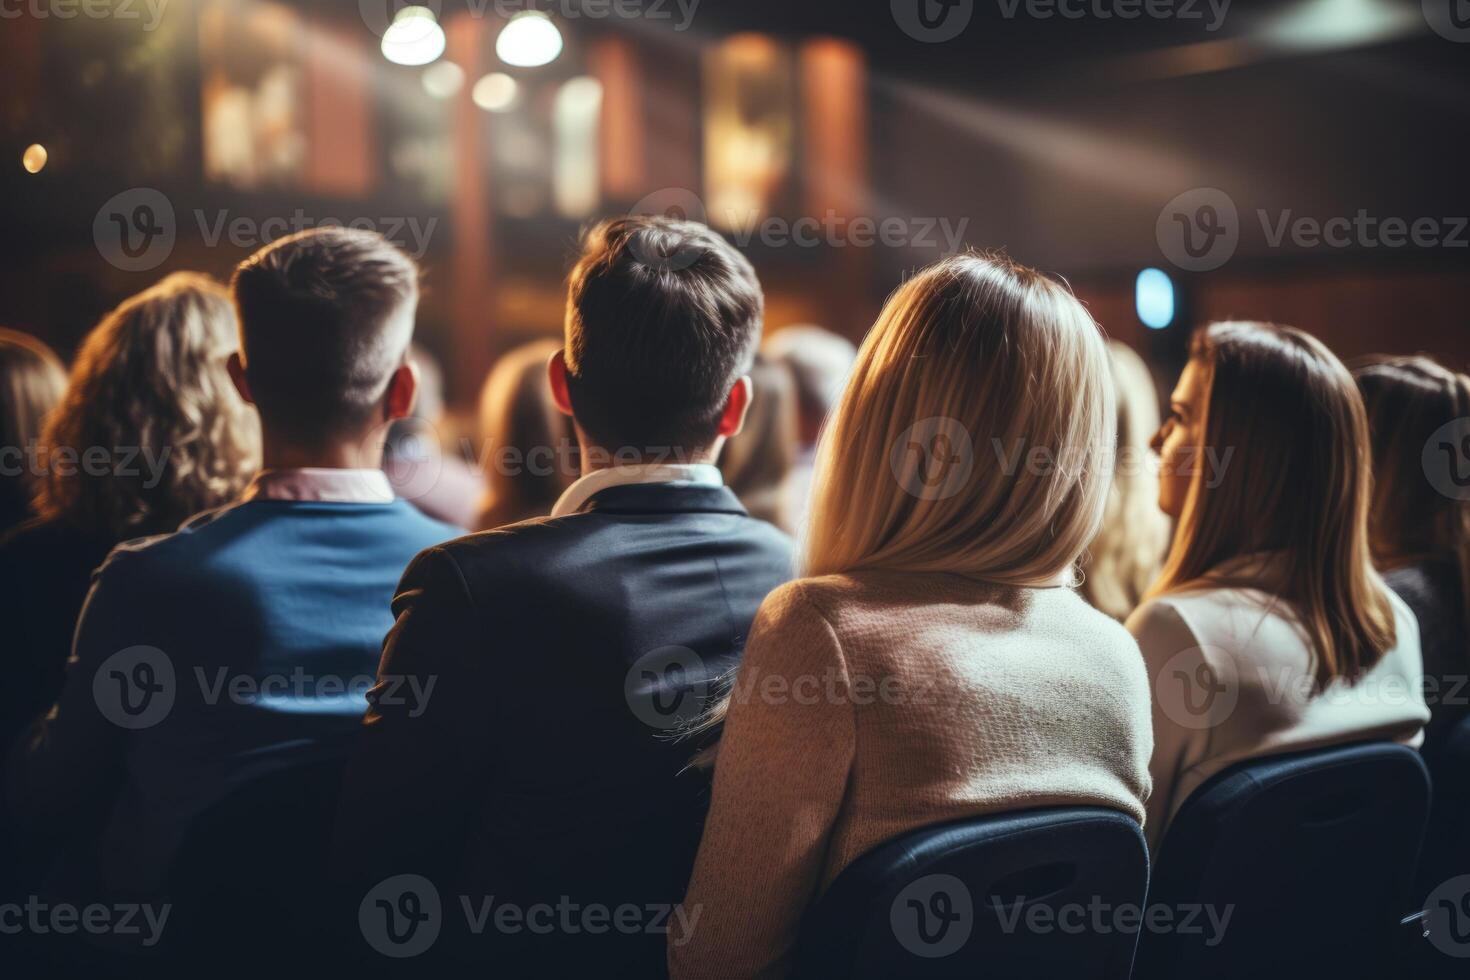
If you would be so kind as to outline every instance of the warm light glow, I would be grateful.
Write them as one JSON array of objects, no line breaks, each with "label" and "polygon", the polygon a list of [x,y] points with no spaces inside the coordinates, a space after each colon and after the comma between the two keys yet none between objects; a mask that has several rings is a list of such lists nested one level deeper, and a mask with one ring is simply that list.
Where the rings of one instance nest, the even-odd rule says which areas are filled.
[{"label": "warm light glow", "polygon": [[434,61],[442,55],[446,46],[446,38],[432,11],[428,7],[412,6],[400,11],[384,33],[381,46],[383,55],[393,63],[410,66],[425,65]]},{"label": "warm light glow", "polygon": [[26,148],[23,154],[22,163],[25,170],[32,174],[38,173],[46,166],[48,159],[48,153],[45,147],[39,144],[32,144]]},{"label": "warm light glow", "polygon": [[486,75],[477,81],[472,90],[472,99],[477,106],[488,111],[499,112],[507,110],[515,103],[518,92],[518,86],[514,79],[505,73],[496,72]]},{"label": "warm light glow", "polygon": [[497,56],[506,64],[518,67],[534,67],[550,63],[560,54],[563,44],[561,34],[548,16],[540,11],[523,11],[510,19],[497,38],[495,48]]},{"label": "warm light glow", "polygon": [[1137,275],[1135,291],[1136,312],[1141,322],[1150,329],[1165,329],[1172,323],[1175,316],[1176,304],[1174,284],[1168,274],[1158,268],[1146,268]]},{"label": "warm light glow", "polygon": [[422,78],[423,87],[430,96],[440,99],[450,98],[459,91],[464,82],[465,73],[456,62],[446,60],[432,65],[424,71]]}]

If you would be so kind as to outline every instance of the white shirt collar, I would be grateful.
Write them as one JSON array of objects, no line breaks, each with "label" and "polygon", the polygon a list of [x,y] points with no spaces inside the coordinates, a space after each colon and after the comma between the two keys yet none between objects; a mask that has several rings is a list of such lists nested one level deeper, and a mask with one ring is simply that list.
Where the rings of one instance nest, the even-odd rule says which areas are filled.
[{"label": "white shirt collar", "polygon": [[560,517],[579,512],[594,495],[611,487],[638,484],[676,484],[711,487],[724,486],[721,471],[714,464],[702,463],[698,464],[644,464],[617,466],[595,470],[580,477],[565,490],[552,509],[551,517]]},{"label": "white shirt collar", "polygon": [[297,468],[260,471],[243,493],[242,500],[275,500],[350,503],[391,503],[396,497],[386,476],[382,471],[373,469]]}]

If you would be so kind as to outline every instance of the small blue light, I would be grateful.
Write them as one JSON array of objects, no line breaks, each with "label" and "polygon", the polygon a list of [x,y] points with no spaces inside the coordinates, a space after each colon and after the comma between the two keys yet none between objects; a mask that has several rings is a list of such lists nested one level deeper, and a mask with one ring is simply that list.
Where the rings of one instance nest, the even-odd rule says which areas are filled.
[{"label": "small blue light", "polygon": [[1174,284],[1167,273],[1157,268],[1145,268],[1137,276],[1135,294],[1136,310],[1141,323],[1152,329],[1164,329],[1174,321],[1176,306]]}]

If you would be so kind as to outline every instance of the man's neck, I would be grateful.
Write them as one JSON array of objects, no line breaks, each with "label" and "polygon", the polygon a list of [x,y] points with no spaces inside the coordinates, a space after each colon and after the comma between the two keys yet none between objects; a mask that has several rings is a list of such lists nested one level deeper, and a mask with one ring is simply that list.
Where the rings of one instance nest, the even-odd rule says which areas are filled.
[{"label": "man's neck", "polygon": [[356,442],[335,443],[323,446],[304,447],[268,437],[263,440],[262,470],[277,470],[313,468],[328,469],[381,469],[383,456],[381,446],[366,446]]},{"label": "man's neck", "polygon": [[723,439],[719,439],[713,446],[696,452],[674,451],[664,454],[634,454],[625,449],[619,454],[579,439],[580,459],[580,476],[586,476],[599,470],[631,466],[712,464],[716,462]]}]

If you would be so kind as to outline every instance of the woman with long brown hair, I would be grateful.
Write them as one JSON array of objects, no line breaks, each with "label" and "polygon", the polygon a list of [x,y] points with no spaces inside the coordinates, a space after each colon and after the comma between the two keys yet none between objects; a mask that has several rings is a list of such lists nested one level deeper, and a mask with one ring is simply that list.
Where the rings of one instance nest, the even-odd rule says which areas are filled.
[{"label": "woman with long brown hair", "polygon": [[41,341],[24,333],[0,328],[0,536],[28,517],[38,481],[31,461],[45,417],[60,400],[65,388],[65,370],[56,355]]},{"label": "woman with long brown hair", "polygon": [[709,722],[725,721],[716,753],[712,803],[684,907],[698,912],[697,928],[670,933],[669,961],[673,978],[784,976],[803,910],[846,865],[876,845],[922,826],[988,813],[1048,805],[1098,805],[1142,818],[1149,744],[1148,693],[1136,647],[1119,624],[1088,606],[1074,591],[1076,561],[1099,527],[1106,501],[1114,444],[1114,404],[1103,338],[1084,308],[1062,284],[1001,257],[967,254],[925,268],[895,292],[869,334],[819,446],[801,578],[772,592],[760,608],[730,695]]},{"label": "woman with long brown hair", "polygon": [[1350,373],[1324,345],[1299,329],[1252,322],[1222,322],[1198,332],[1154,447],[1161,453],[1160,507],[1177,521],[1176,535],[1159,580],[1126,624],[1141,647],[1154,687],[1153,789],[1146,828],[1153,847],[1184,800],[1210,776],[1246,758],[1351,740],[1383,738],[1416,743],[1428,714],[1422,699],[1418,629],[1411,611],[1385,587],[1370,559],[1367,527],[1372,484],[1367,417]]},{"label": "woman with long brown hair", "polygon": [[1371,358],[1355,368],[1354,374],[1365,401],[1372,435],[1375,480],[1369,535],[1373,556],[1387,583],[1416,614],[1424,660],[1426,692],[1432,718],[1426,729],[1426,742],[1434,742],[1459,719],[1470,713],[1470,690],[1465,683],[1470,666],[1470,484],[1461,469],[1468,465],[1463,438],[1470,434],[1470,376],[1449,369],[1422,355]]},{"label": "woman with long brown hair", "polygon": [[8,584],[0,594],[0,617],[10,634],[5,649],[6,684],[0,706],[0,738],[7,738],[50,707],[61,689],[74,628],[94,570],[120,540],[173,531],[192,514],[227,502],[245,486],[258,464],[259,432],[255,415],[236,393],[226,370],[226,359],[239,345],[234,311],[224,287],[205,276],[178,272],[118,305],[87,335],[76,358],[63,400],[48,418],[40,440],[37,518],[20,526],[0,546],[0,577]]}]

